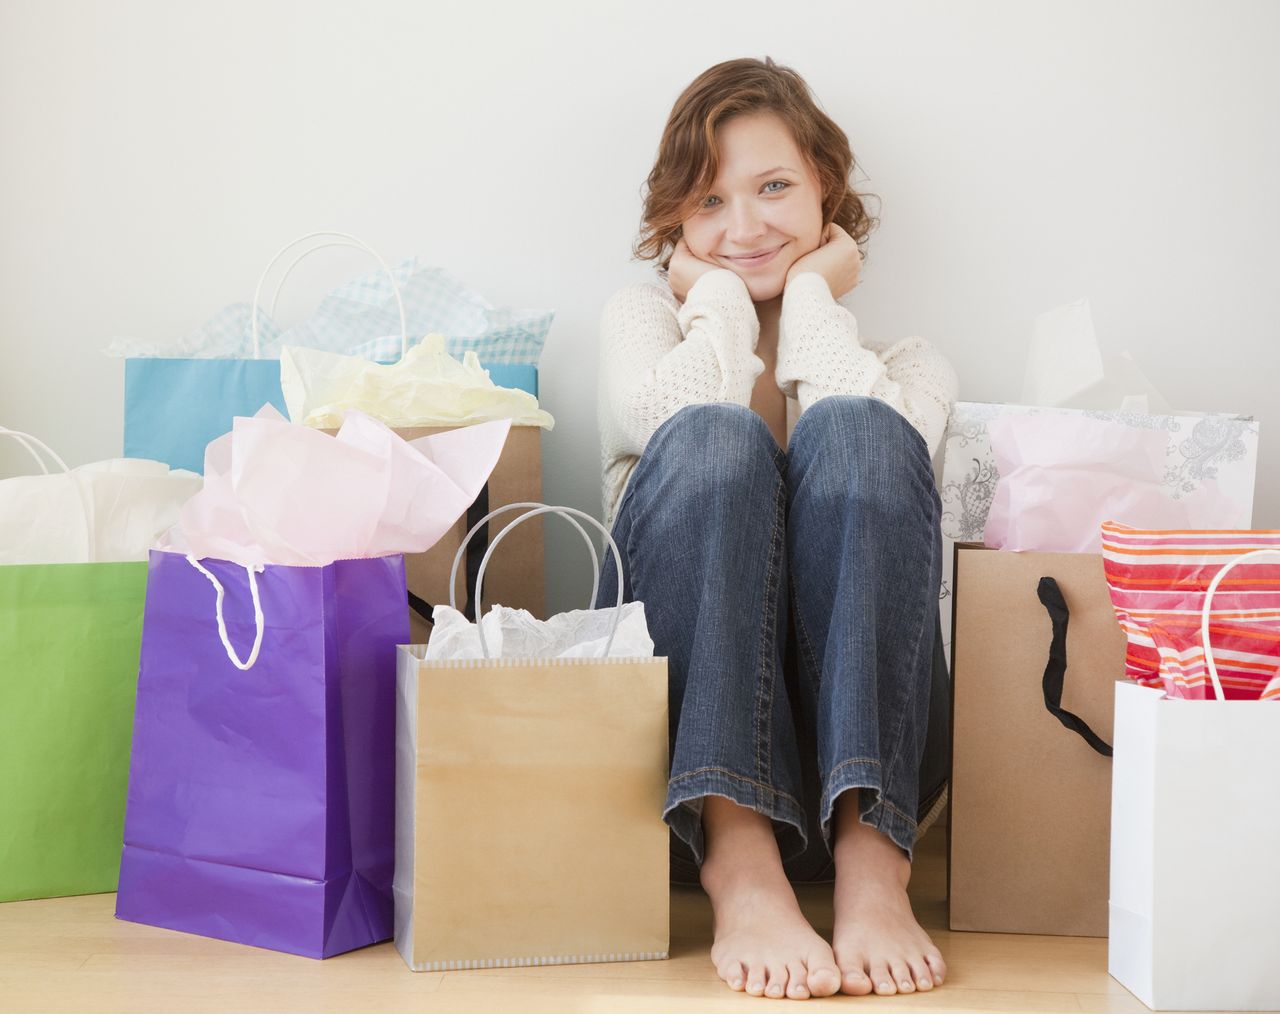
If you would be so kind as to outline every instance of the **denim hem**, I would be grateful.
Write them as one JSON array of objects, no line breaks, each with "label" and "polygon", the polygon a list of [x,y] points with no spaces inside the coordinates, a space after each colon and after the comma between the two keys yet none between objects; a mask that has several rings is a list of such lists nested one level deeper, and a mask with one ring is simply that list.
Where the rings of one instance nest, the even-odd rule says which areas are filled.
[{"label": "denim hem", "polygon": [[860,822],[881,832],[907,853],[908,860],[912,860],[917,834],[917,821],[887,799],[882,788],[881,765],[874,760],[860,759],[843,762],[828,779],[823,793],[821,805],[821,828],[824,841],[830,851],[832,845],[833,831],[832,825],[836,800],[844,792],[851,789],[869,789],[874,791],[876,797],[868,803],[867,793],[861,792],[859,798]]},{"label": "denim hem", "polygon": [[701,768],[670,779],[667,799],[664,806],[663,819],[689,848],[700,868],[705,858],[705,844],[701,818],[703,797],[710,795],[720,796],[770,818],[774,823],[782,860],[786,861],[803,853],[807,845],[803,808],[795,798],[760,782],[721,768]]}]

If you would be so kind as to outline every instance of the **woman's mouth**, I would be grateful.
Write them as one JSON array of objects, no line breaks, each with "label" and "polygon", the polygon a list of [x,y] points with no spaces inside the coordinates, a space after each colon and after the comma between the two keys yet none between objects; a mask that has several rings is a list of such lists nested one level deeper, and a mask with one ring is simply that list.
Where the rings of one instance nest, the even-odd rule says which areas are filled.
[{"label": "woman's mouth", "polygon": [[769,251],[753,257],[731,257],[727,258],[736,265],[744,267],[754,268],[769,263],[776,255],[782,247],[780,246]]}]

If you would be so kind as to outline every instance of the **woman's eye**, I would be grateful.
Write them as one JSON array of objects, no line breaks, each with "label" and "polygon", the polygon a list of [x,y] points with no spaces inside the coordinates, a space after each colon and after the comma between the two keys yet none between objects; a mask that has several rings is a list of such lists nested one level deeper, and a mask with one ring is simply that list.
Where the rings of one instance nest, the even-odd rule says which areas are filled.
[{"label": "woman's eye", "polygon": [[[785,188],[790,185],[787,181],[775,180],[765,185],[766,188],[772,186],[776,183],[780,185],[781,188]],[[768,191],[772,193],[777,193],[782,192],[779,190]]]},{"label": "woman's eye", "polygon": [[719,199],[713,196],[709,196],[703,200],[702,207],[705,208],[712,207],[708,202]]}]

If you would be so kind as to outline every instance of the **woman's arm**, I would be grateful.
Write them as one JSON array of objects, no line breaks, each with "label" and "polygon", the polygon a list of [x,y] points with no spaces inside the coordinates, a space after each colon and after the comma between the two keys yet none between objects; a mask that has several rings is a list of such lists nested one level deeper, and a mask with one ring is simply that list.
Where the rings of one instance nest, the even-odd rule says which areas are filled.
[{"label": "woman's arm", "polygon": [[892,406],[921,433],[932,455],[942,440],[950,410],[959,389],[954,369],[930,344],[919,338],[907,338],[878,353],[859,343],[856,319],[850,311],[834,300],[827,280],[819,273],[808,271],[794,275],[786,285],[781,314],[778,358],[776,370],[777,384],[788,396],[798,398],[801,414],[813,403],[826,395],[839,394],[875,397]]},{"label": "woman's arm", "polygon": [[611,443],[617,452],[640,455],[654,431],[683,406],[711,402],[731,402],[748,406],[756,378],[763,372],[763,362],[754,352],[759,334],[759,322],[748,290],[741,278],[726,268],[705,272],[691,287],[683,305],[678,307],[673,297],[652,286],[632,285],[614,294],[603,309],[600,394],[601,424],[610,428]]}]

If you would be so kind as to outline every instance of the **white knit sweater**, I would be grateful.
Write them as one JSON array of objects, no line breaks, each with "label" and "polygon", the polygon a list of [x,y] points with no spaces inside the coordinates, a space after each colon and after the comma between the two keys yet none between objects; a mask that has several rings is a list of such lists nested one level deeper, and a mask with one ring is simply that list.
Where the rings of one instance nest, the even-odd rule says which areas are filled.
[{"label": "white knit sweater", "polygon": [[[599,406],[606,526],[611,528],[628,479],[653,432],[679,409],[692,404],[727,401],[747,407],[764,362],[755,353],[760,326],[747,286],[735,272],[718,268],[699,277],[681,306],[666,284],[636,283],[619,290],[606,302],[602,315]],[[948,362],[926,341],[912,336],[888,347],[859,339],[856,320],[850,311],[833,299],[825,279],[815,271],[796,274],[785,288],[779,324],[776,381],[788,399],[798,400],[799,413],[789,412],[789,421],[827,394],[873,396],[896,408],[923,436],[932,455],[940,443],[957,389],[957,377]]]}]

